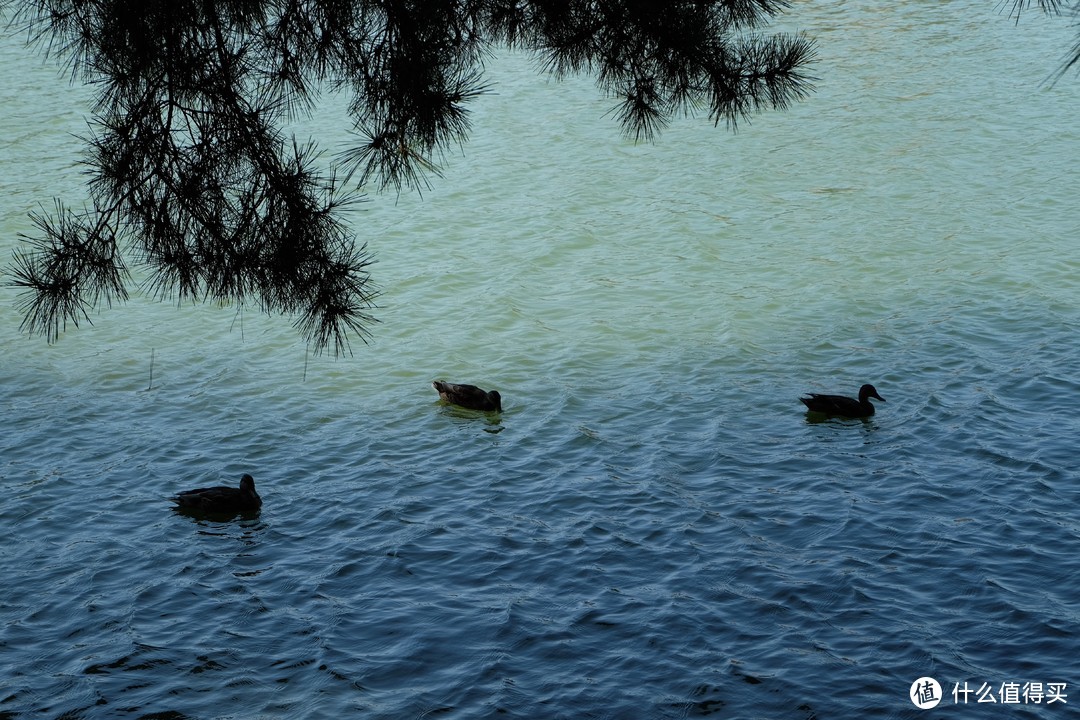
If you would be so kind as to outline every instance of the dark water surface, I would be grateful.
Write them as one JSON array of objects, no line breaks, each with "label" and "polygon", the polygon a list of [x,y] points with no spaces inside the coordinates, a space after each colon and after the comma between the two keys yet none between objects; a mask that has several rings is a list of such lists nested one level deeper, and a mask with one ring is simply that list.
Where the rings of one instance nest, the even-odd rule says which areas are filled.
[{"label": "dark water surface", "polygon": [[[374,268],[384,293],[373,343],[345,359],[310,358],[286,322],[231,308],[172,308],[138,298],[50,345],[20,337],[12,288],[0,288],[0,489],[0,718],[981,718],[1067,718],[1080,702],[1080,519],[1078,513],[1080,222],[1071,181],[1080,141],[1073,128],[1080,87],[1071,77],[1051,89],[1042,84],[1072,37],[1068,27],[1034,17],[1015,26],[985,3],[800,3],[790,18],[822,41],[821,85],[811,101],[730,134],[695,119],[678,122],[654,148],[623,142],[588,82],[535,82],[527,59],[507,56],[491,66],[498,92],[477,107],[475,139],[422,198],[375,198],[356,219],[381,261]],[[0,244],[32,230],[25,214],[55,194],[80,194],[73,141],[83,117],[66,86],[7,40],[2,53],[8,145],[0,156]],[[237,481],[253,473],[266,505],[256,517],[212,521],[175,513],[165,498],[180,489]],[[815,422],[796,400],[803,391],[851,393],[871,381],[888,400],[871,420]],[[505,412],[494,418],[441,406],[428,382],[437,376],[502,390]],[[912,682],[933,676],[946,696],[937,710],[921,711],[907,697]],[[984,684],[998,703],[977,703]]]}]

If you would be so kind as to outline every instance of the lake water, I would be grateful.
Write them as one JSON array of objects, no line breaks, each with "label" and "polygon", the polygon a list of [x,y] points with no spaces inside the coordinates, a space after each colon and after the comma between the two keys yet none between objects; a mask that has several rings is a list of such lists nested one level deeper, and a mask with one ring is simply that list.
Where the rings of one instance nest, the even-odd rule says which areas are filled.
[{"label": "lake water", "polygon": [[[818,38],[817,92],[790,111],[760,115],[734,134],[699,117],[676,120],[654,146],[627,142],[588,79],[544,80],[525,56],[501,56],[488,67],[495,92],[475,104],[473,136],[423,195],[375,195],[352,217],[379,261],[372,269],[382,292],[373,339],[343,359],[310,356],[288,320],[234,308],[178,306],[137,296],[51,344],[21,336],[13,288],[0,288],[0,578],[0,718],[766,718],[1071,718],[1080,702],[1080,519],[1076,443],[1080,433],[1080,219],[1075,184],[1080,77],[1046,84],[1075,37],[1067,22],[1028,13],[1018,27],[987,0],[888,2],[798,2],[782,23]],[[85,95],[9,37],[0,46],[0,255],[7,264],[17,233],[33,233],[27,214],[58,196],[82,204],[78,135],[85,127]],[[179,489],[236,482],[253,473],[266,505],[257,517],[218,522],[175,514],[166,498]],[[868,381],[887,399],[873,420],[815,422],[797,400],[804,391],[854,393]],[[501,417],[477,416],[438,404],[432,378],[476,383],[503,392]],[[340,117],[328,109],[297,130],[338,151]],[[924,676],[941,683],[942,705],[925,713],[908,698],[912,682]]]}]

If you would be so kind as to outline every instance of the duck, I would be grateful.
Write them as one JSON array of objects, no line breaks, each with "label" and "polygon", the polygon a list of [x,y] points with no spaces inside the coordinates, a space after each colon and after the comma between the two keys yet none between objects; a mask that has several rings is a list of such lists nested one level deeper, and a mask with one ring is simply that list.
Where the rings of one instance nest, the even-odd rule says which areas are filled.
[{"label": "duck", "polygon": [[467,384],[458,384],[436,380],[431,383],[433,387],[439,394],[441,399],[449,403],[468,409],[487,412],[501,412],[501,397],[498,391],[486,391],[476,386]]},{"label": "duck", "polygon": [[858,399],[840,395],[809,393],[807,397],[800,398],[801,402],[812,412],[854,418],[864,418],[874,415],[875,408],[868,398],[874,398],[885,403],[886,399],[879,395],[874,386],[870,384],[864,384],[860,389]]},{"label": "duck", "polygon": [[235,513],[258,510],[262,505],[262,500],[256,491],[253,477],[249,474],[243,474],[238,487],[218,486],[182,491],[171,498],[179,509],[193,510],[210,513]]}]

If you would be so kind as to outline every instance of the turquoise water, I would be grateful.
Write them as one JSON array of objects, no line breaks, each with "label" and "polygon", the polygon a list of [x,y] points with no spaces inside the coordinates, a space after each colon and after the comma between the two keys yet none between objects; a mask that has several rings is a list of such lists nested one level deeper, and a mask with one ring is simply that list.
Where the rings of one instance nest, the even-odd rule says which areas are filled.
[{"label": "turquoise water", "polygon": [[[346,358],[311,357],[287,320],[233,307],[178,307],[137,297],[50,344],[20,336],[12,289],[0,288],[2,448],[0,717],[757,718],[1069,717],[1080,698],[990,708],[952,689],[1037,683],[1079,686],[1080,574],[1077,474],[1080,284],[1073,164],[1080,79],[1045,84],[1074,37],[1067,24],[1028,15],[1017,27],[987,2],[800,3],[784,21],[819,38],[818,92],[789,112],[759,116],[733,134],[700,118],[678,119],[654,147],[627,143],[588,80],[538,80],[528,57],[501,56],[488,67],[496,91],[476,105],[472,139],[421,197],[372,196],[354,218],[379,260],[373,269],[382,291],[373,341]],[[77,163],[85,97],[9,38],[1,45],[0,250],[8,258],[17,233],[34,231],[25,214],[59,195],[76,205],[83,196]],[[258,517],[218,523],[174,514],[166,498],[178,489],[237,481],[253,473],[266,504]],[[871,421],[813,422],[796,398],[806,391],[851,393],[871,381],[888,400]],[[436,376],[501,390],[505,412],[492,419],[441,406],[429,384]],[[296,132],[333,145],[344,138],[333,102]],[[946,697],[936,711],[922,712],[907,698],[913,680],[936,677]]]}]

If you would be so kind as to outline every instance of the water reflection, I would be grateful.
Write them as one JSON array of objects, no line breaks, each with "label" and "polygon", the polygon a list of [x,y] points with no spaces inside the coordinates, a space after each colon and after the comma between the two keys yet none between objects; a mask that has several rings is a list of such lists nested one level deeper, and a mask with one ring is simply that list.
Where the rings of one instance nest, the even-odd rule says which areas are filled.
[{"label": "water reflection", "polygon": [[260,517],[261,509],[227,512],[208,511],[197,508],[185,506],[174,506],[172,509],[175,514],[188,517],[202,524],[210,523],[215,524],[222,524],[237,520],[250,522],[256,520]]},{"label": "water reflection", "polygon": [[500,433],[504,428],[502,421],[502,413],[488,412],[472,410],[449,404],[440,403],[439,414],[450,419],[456,423],[462,425],[476,422],[485,425],[481,428],[486,432],[494,434]]},{"label": "water reflection", "polygon": [[815,425],[860,426],[871,430],[878,429],[873,417],[861,418],[849,418],[837,416],[832,416],[808,410],[805,414],[805,420],[808,425]]},{"label": "water reflection", "polygon": [[224,513],[210,513],[184,508],[173,508],[174,515],[185,517],[194,523],[197,537],[210,537],[229,538],[239,542],[246,548],[255,547],[269,525],[261,519],[259,510],[247,511],[230,514]]}]

